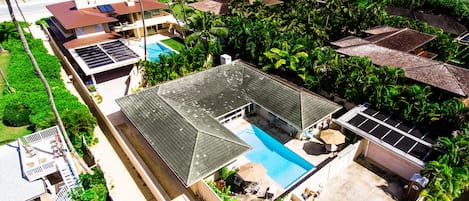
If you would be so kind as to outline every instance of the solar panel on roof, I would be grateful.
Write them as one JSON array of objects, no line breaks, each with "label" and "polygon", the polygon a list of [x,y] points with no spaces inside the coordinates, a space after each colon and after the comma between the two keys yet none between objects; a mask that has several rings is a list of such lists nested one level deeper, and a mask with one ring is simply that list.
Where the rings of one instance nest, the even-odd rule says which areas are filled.
[{"label": "solar panel on roof", "polygon": [[369,119],[362,124],[357,127],[364,131],[368,133],[370,131],[378,125],[378,123],[370,119]]},{"label": "solar panel on roof", "polygon": [[98,9],[101,13],[112,12],[114,11],[114,8],[109,4],[105,4],[107,5],[101,5],[97,6]]},{"label": "solar panel on roof", "polygon": [[394,146],[401,150],[407,153],[417,142],[412,139],[408,137],[405,137],[403,138]]},{"label": "solar panel on roof", "polygon": [[383,141],[391,145],[394,145],[402,136],[401,134],[395,131],[393,131],[389,132],[385,137],[384,135]]},{"label": "solar panel on roof", "polygon": [[428,131],[420,127],[417,127],[415,128],[411,131],[408,133],[411,134],[412,136],[416,136],[414,137],[421,139]]},{"label": "solar panel on roof", "polygon": [[363,111],[365,113],[371,116],[373,116],[379,112],[375,110],[370,108],[367,108],[367,109]]},{"label": "solar panel on roof", "polygon": [[348,123],[352,125],[357,126],[361,124],[361,123],[367,119],[367,118],[364,117],[360,115],[356,115],[356,116],[349,120]]},{"label": "solar panel on roof", "polygon": [[396,127],[405,132],[409,132],[412,128],[414,126],[409,125],[406,123],[401,123]]},{"label": "solar panel on roof", "polygon": [[390,131],[390,129],[382,125],[380,125],[372,131],[371,134],[372,135],[379,139],[380,139],[386,134]]},{"label": "solar panel on roof", "polygon": [[384,121],[386,123],[392,126],[396,126],[399,122],[400,121],[397,121],[391,118],[388,118],[388,119]]},{"label": "solar panel on roof", "polygon": [[389,117],[389,115],[381,114],[383,113],[377,113],[379,114],[375,114],[374,118],[375,116],[375,118],[380,120],[383,121]]},{"label": "solar panel on roof", "polygon": [[469,44],[469,34],[465,35],[463,38],[459,39],[464,42],[468,42]]},{"label": "solar panel on roof", "polygon": [[410,150],[409,154],[417,158],[422,159],[423,159],[430,150],[430,148],[420,143],[416,143],[418,144],[416,145]]},{"label": "solar panel on roof", "polygon": [[104,53],[100,48],[95,45],[86,47],[82,48],[78,48],[74,50],[83,60],[89,68],[94,68],[114,63],[111,58]]},{"label": "solar panel on roof", "polygon": [[119,62],[120,61],[137,58],[139,57],[136,53],[126,46],[125,44],[118,40],[110,42],[101,44],[100,45],[104,50],[107,53],[115,60]]}]

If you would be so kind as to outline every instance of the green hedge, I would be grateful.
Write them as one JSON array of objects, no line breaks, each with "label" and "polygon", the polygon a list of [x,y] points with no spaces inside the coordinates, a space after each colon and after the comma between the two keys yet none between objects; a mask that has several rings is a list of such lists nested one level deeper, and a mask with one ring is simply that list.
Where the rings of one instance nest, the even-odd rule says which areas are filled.
[{"label": "green hedge", "polygon": [[18,105],[10,104],[12,105],[7,105],[4,110],[3,123],[8,126],[11,126],[16,127],[28,125],[30,124],[29,120],[29,116],[31,112],[27,106],[22,105]]},{"label": "green hedge", "polygon": [[[2,27],[12,28],[8,24],[13,22],[4,22],[0,24],[0,33],[10,32],[9,37],[4,37],[5,41],[1,41],[3,47],[11,53],[8,70],[7,78],[10,84],[16,91],[14,94],[4,93],[3,99],[0,103],[0,112],[8,105],[23,105],[28,106],[31,112],[29,119],[32,129],[37,130],[43,129],[57,124],[53,115],[46,91],[30,60],[23,47],[21,42],[11,30],[5,31]],[[30,48],[53,93],[55,104],[60,114],[65,117],[64,124],[70,138],[74,140],[75,147],[80,154],[82,144],[80,140],[83,136],[90,146],[96,142],[93,137],[93,130],[96,124],[96,119],[92,116],[87,107],[78,101],[78,98],[71,94],[66,88],[63,81],[60,76],[60,70],[61,66],[58,58],[52,55],[48,54],[46,49],[43,45],[42,40],[32,39],[30,35],[25,33]]]}]

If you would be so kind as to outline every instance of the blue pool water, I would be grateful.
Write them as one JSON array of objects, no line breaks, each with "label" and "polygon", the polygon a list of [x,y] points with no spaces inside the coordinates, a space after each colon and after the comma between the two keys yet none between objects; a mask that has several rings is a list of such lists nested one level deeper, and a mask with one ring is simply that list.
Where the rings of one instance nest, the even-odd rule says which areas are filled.
[{"label": "blue pool water", "polygon": [[240,138],[250,145],[253,149],[246,154],[245,155],[250,161],[262,164],[266,169],[268,175],[285,189],[306,173],[314,168],[314,166],[292,151],[259,128],[253,125],[237,133]]},{"label": "blue pool water", "polygon": [[[148,58],[150,61],[157,62],[159,61],[159,55],[162,54],[168,55],[172,53],[173,53],[173,51],[162,44],[158,42],[155,43],[147,44],[147,50]],[[142,49],[144,48],[143,45],[139,47],[143,48]]]}]

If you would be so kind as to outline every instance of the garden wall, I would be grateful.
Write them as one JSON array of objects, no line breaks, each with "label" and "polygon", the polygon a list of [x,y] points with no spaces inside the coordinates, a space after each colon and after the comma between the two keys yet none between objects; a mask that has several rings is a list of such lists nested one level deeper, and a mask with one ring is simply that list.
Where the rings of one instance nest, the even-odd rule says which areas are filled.
[{"label": "garden wall", "polygon": [[205,201],[222,201],[214,191],[206,184],[204,180],[201,180],[189,187],[197,196],[201,198]]},{"label": "garden wall", "polygon": [[[62,66],[68,74],[73,77],[73,85],[96,118],[99,126],[107,137],[113,137],[118,142],[119,146],[128,158],[131,163],[156,199],[161,201],[170,200],[169,196],[166,193],[153,175],[149,174],[150,170],[128,141],[125,137],[120,135],[106,116],[101,111],[83,82],[63,53],[61,52],[59,47],[54,40],[49,40],[52,49],[61,62]],[[49,38],[53,38],[46,27],[42,24],[42,28]]]},{"label": "garden wall", "polygon": [[[314,192],[319,190],[322,188],[323,184],[330,180],[330,179],[344,171],[354,160],[363,150],[362,142],[359,141],[354,144],[349,145],[344,149],[338,153],[337,153],[336,157],[323,166],[320,164],[317,166],[318,170],[301,184],[291,191],[290,196],[291,201],[303,201],[301,195],[305,190],[307,188]],[[287,196],[285,200],[289,200]]]}]

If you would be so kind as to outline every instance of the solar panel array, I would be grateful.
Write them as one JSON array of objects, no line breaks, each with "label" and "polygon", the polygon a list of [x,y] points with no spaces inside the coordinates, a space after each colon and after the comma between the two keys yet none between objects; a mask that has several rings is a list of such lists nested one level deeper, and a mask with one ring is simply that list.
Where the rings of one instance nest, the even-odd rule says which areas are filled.
[{"label": "solar panel array", "polygon": [[106,43],[80,48],[75,49],[75,51],[83,60],[87,64],[90,69],[99,67],[117,62],[124,61],[130,59],[138,58],[139,56],[133,51],[123,43],[119,40]]},{"label": "solar panel array", "polygon": [[75,50],[88,66],[90,68],[94,68],[114,63],[114,61],[100,48],[96,45],[92,45],[87,47],[75,49]]},{"label": "solar panel array", "polygon": [[111,12],[115,11],[113,7],[109,4],[105,4],[107,5],[101,5],[97,6],[98,10],[102,13]]},{"label": "solar panel array", "polygon": [[350,124],[386,143],[394,147],[423,161],[427,161],[434,142],[433,136],[437,136],[429,130],[424,128],[408,124],[402,121],[394,119],[391,115],[387,115],[373,109],[368,108],[362,112],[358,113],[347,122]]},{"label": "solar panel array", "polygon": [[100,44],[100,46],[115,60],[119,62],[120,61],[122,61],[139,57],[138,55],[122,43],[122,42],[118,40],[116,41]]}]

